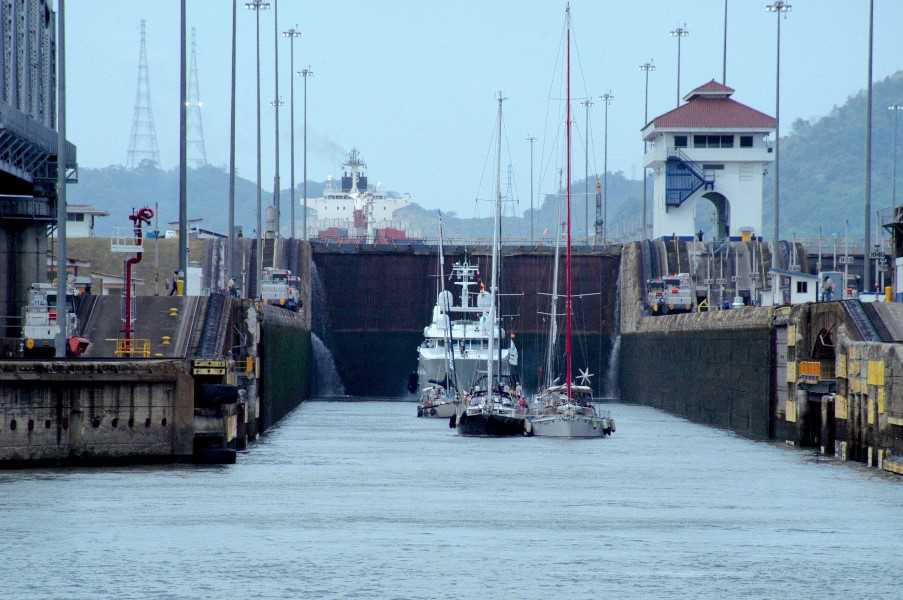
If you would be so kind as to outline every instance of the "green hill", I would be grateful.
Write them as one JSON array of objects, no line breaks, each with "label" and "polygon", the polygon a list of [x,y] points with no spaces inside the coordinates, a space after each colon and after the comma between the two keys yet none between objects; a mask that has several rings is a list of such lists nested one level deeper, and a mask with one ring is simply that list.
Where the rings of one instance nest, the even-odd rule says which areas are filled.
[{"label": "green hill", "polygon": [[[865,134],[866,94],[861,91],[823,117],[808,121],[800,119],[793,123],[789,134],[781,140],[781,233],[786,238],[795,233],[804,236],[815,236],[820,225],[824,234],[843,233],[844,221],[848,220],[851,235],[862,235],[864,226]],[[903,104],[903,70],[873,85],[873,103],[872,200],[874,232],[874,210],[891,207],[892,136],[893,114],[886,107],[892,104]],[[766,182],[766,234],[770,231],[772,217],[771,204],[773,182],[770,175]],[[898,130],[898,148],[903,146],[903,122]],[[899,189],[898,199],[903,201],[903,189]],[[903,162],[903,153],[898,149],[898,159]],[[898,175],[898,189],[903,176],[901,171]]]}]

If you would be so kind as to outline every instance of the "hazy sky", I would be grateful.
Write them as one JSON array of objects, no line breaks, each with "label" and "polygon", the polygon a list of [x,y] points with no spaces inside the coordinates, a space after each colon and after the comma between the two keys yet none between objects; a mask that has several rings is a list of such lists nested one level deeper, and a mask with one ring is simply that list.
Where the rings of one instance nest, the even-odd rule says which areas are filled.
[{"label": "hazy sky", "polygon": [[[296,72],[309,63],[315,73],[309,86],[310,178],[320,180],[339,172],[342,150],[357,146],[369,164],[370,180],[413,195],[422,205],[472,215],[495,117],[494,93],[501,88],[506,96],[506,129],[521,208],[529,204],[529,132],[542,139],[550,96],[555,103],[563,92],[550,88],[557,70],[564,1],[349,0],[321,2],[279,1],[279,31],[296,24],[305,36],[296,42]],[[637,175],[641,159],[640,129],[643,119],[643,77],[637,66],[652,57],[657,67],[650,80],[650,118],[674,107],[676,91],[676,43],[668,31],[685,22],[691,34],[682,43],[682,93],[721,74],[722,0],[637,0],[633,2],[573,0],[572,9],[579,64],[575,54],[574,95],[598,95],[611,88],[616,98],[610,109],[609,168]],[[152,102],[163,166],[172,167],[178,160],[178,51],[179,3],[175,0],[135,1],[79,0],[67,3],[69,136],[78,146],[80,164],[89,168],[124,163],[135,99],[139,19],[147,19]],[[786,132],[794,118],[821,116],[866,84],[868,0],[795,0],[789,18],[782,22],[782,121]],[[227,165],[228,139],[231,3],[227,0],[189,0],[189,25],[197,28],[201,93],[208,159],[215,165]],[[735,98],[773,115],[774,103],[775,18],[760,0],[730,0],[727,83],[737,89]],[[255,173],[254,14],[239,3],[238,171],[250,179]],[[903,67],[903,1],[876,1],[875,80]],[[273,188],[273,9],[261,14],[264,188]],[[289,42],[280,37],[280,97],[289,100]],[[598,102],[592,110],[593,165],[601,170],[601,111]],[[282,182],[289,187],[288,104],[282,111]],[[297,182],[301,180],[301,78],[296,76]],[[551,191],[558,179],[544,172],[542,191]],[[583,175],[583,150],[576,156],[576,173]],[[887,111],[876,109],[876,119],[885,119]]]}]

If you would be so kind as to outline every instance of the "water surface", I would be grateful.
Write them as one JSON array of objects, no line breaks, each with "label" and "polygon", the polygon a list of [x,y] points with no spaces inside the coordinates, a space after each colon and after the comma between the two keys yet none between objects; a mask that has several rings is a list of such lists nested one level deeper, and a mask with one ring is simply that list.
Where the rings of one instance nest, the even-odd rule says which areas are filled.
[{"label": "water surface", "polygon": [[19,598],[471,598],[900,598],[897,574],[903,562],[903,481],[862,467],[815,459],[812,454],[747,440],[642,407],[610,405],[619,426],[614,438],[602,440],[474,439],[457,437],[444,421],[416,419],[414,404],[394,402],[314,402],[303,404],[233,466],[55,470],[0,473],[0,597]]}]

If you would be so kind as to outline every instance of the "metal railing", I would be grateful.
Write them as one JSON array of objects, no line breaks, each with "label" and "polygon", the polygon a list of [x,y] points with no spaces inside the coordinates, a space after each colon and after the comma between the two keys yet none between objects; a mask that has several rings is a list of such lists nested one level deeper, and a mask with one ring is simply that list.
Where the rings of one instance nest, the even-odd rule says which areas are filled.
[{"label": "metal railing", "polygon": [[131,339],[119,338],[115,340],[116,342],[116,347],[113,355],[121,358],[125,357],[132,358],[149,358],[151,355],[151,347],[150,340],[146,339]]}]

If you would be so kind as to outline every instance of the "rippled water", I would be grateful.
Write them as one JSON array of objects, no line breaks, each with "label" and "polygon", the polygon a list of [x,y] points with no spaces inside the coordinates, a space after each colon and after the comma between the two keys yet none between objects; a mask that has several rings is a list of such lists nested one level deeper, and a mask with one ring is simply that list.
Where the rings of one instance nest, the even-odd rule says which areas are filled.
[{"label": "rippled water", "polygon": [[743,439],[642,407],[611,405],[619,431],[607,440],[460,439],[441,421],[416,419],[414,404],[390,402],[308,402],[232,466],[14,472],[0,473],[0,597],[5,598],[538,598],[900,598],[897,573],[903,563],[903,481],[857,466],[818,461],[810,454]]}]

